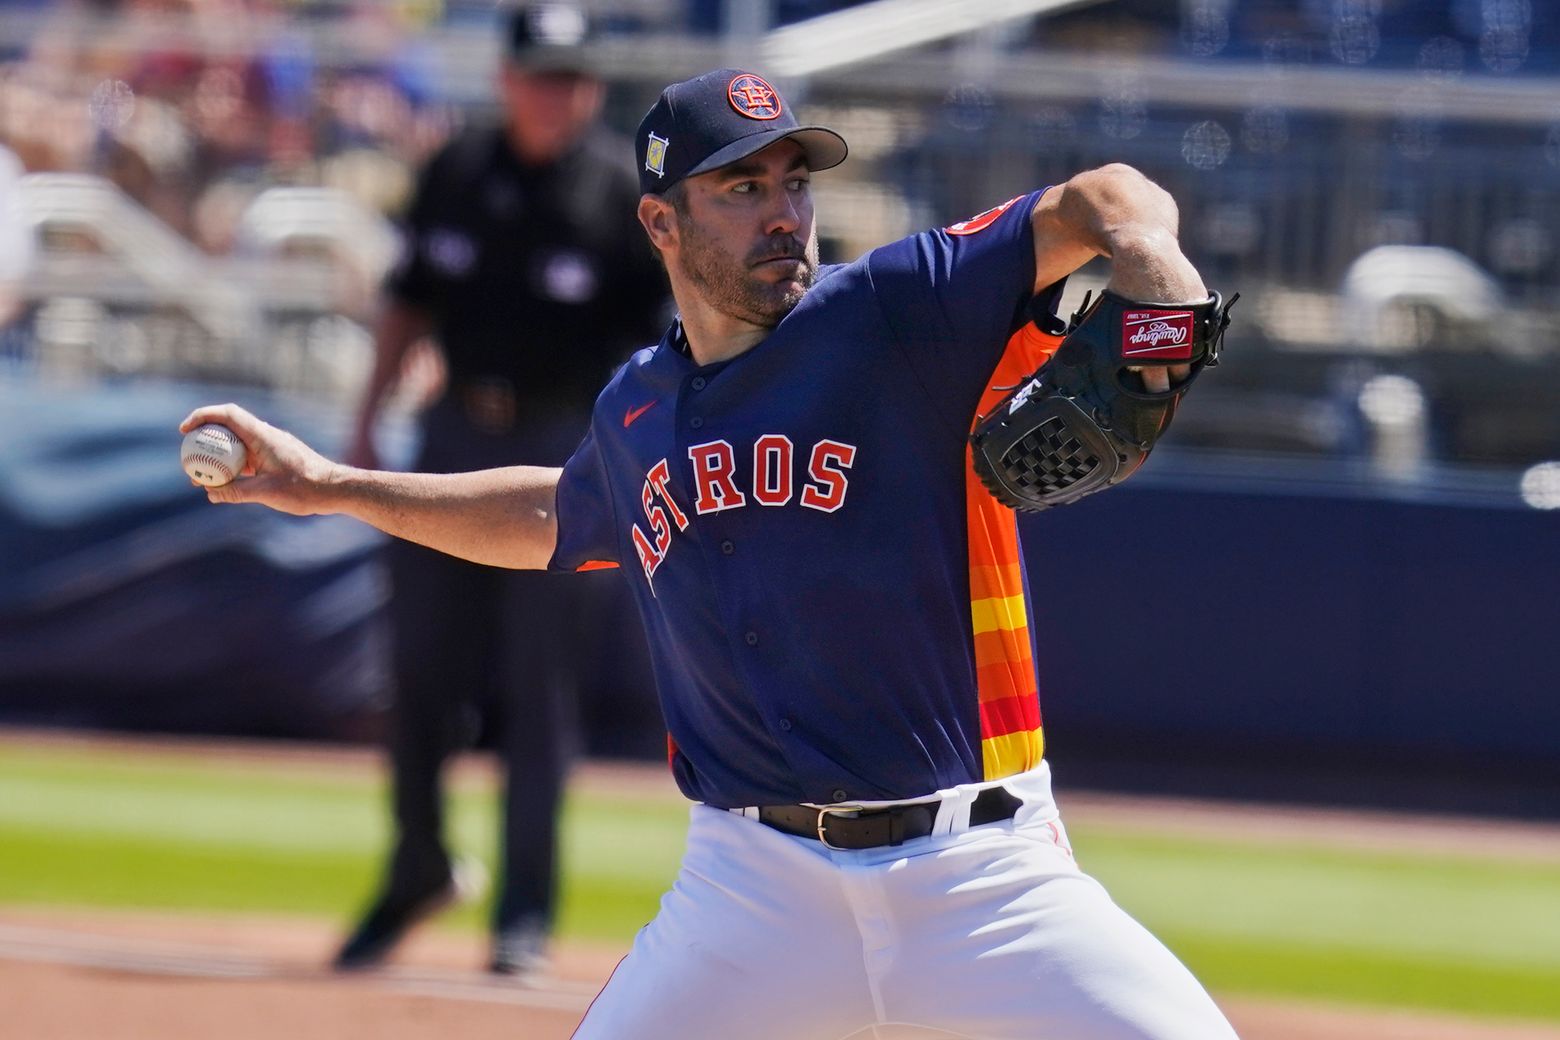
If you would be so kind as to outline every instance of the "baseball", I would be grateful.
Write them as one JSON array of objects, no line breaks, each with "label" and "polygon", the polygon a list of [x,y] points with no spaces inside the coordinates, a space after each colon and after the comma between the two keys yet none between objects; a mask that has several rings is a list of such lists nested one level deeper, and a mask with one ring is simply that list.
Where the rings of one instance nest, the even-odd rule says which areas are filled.
[{"label": "baseball", "polygon": [[243,468],[246,458],[246,450],[242,441],[227,427],[217,424],[205,424],[185,434],[181,449],[181,463],[186,473],[197,483],[207,486],[220,486],[231,482]]}]

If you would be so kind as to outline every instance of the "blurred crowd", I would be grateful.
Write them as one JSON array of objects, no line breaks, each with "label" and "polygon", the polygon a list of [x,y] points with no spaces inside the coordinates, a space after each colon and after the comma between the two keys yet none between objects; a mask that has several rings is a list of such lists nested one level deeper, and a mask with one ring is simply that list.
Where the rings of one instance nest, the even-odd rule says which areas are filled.
[{"label": "blurred crowd", "polygon": [[26,42],[6,41],[0,68],[0,142],[14,151],[28,171],[79,171],[105,176],[163,221],[212,253],[228,249],[238,214],[253,196],[268,186],[308,184],[340,187],[382,213],[397,210],[410,187],[411,171],[446,137],[458,114],[436,99],[418,33],[442,12],[439,4],[366,0],[328,5],[334,38],[351,38],[352,54],[344,60],[323,60],[306,29],[311,5],[263,0],[125,0],[0,6],[7,16],[30,7]]},{"label": "blurred crowd", "polygon": [[1223,58],[1364,67],[1417,69],[1440,76],[1553,73],[1560,64],[1560,12],[1544,0],[1143,0],[1114,0],[1083,6],[1034,23],[1034,43],[1044,46],[1174,53],[1196,58]]},{"label": "blurred crowd", "polygon": [[[415,170],[463,117],[449,97],[429,30],[492,27],[502,6],[486,0],[0,0],[0,139],[29,171],[84,171],[106,176],[160,219],[210,253],[227,251],[239,212],[260,191],[279,184],[341,187],[376,212],[395,213],[408,195]],[[1444,76],[1550,72],[1560,60],[1560,16],[1548,5],[1522,0],[1112,0],[1032,21],[1009,45],[1379,67],[1420,67]],[[709,34],[730,30],[731,7],[722,0],[642,0],[634,5],[603,5],[622,29],[635,27]],[[861,0],[770,0],[766,16],[771,23],[792,22],[853,6]]]},{"label": "blurred crowd", "polygon": [[[462,0],[0,0],[0,144],[12,150],[27,172],[82,171],[105,177],[165,223],[211,254],[228,251],[239,215],[258,192],[273,186],[304,185],[341,188],[378,213],[396,214],[411,192],[413,172],[449,136],[465,115],[442,88],[428,30],[464,26],[485,30],[498,22],[504,5]],[[667,4],[694,30],[719,31],[721,4]],[[775,14],[790,21],[849,5],[839,0],[792,0]]]}]

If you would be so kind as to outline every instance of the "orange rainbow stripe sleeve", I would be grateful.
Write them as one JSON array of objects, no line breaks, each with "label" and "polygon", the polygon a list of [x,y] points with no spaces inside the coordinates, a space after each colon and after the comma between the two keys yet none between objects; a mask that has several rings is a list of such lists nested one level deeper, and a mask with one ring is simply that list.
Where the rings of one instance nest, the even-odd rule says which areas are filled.
[{"label": "orange rainbow stripe sleeve", "polygon": [[[1015,513],[995,500],[984,488],[974,470],[972,449],[966,444],[966,482],[971,610],[985,780],[995,780],[1039,766],[1045,748],[1022,577]],[[1046,335],[1029,322],[1010,339],[980,401],[976,418],[994,408],[1008,392],[992,388],[1016,386],[1054,353],[1062,339]]]}]

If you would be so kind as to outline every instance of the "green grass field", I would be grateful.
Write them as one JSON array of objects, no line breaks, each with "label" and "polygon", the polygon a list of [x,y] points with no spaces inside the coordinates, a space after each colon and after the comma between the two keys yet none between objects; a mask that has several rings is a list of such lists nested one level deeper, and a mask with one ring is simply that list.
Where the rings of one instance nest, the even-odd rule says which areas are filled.
[{"label": "green grass field", "polygon": [[[1079,861],[1217,992],[1344,1001],[1560,1021],[1560,862],[1507,860],[1453,848],[1440,856],[1228,839],[1182,839],[1084,820],[1070,821]],[[384,792],[378,776],[252,761],[221,765],[180,755],[0,744],[0,906],[39,905],[315,915],[346,923],[372,892],[386,835]],[[688,810],[676,799],[571,794],[564,822],[565,878],[560,932],[565,936],[624,942],[652,915],[677,866]],[[455,847],[493,864],[494,794],[482,785],[463,784],[452,793]],[[468,907],[447,918],[452,927],[480,928],[484,907]]]}]

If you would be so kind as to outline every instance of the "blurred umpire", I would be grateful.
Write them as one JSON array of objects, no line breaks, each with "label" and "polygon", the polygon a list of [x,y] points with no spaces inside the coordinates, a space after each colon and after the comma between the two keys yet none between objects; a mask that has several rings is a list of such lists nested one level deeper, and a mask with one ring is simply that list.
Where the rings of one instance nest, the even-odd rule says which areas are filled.
[{"label": "blurred umpire", "polygon": [[[441,348],[447,373],[445,393],[422,416],[421,472],[454,472],[520,463],[563,465],[584,433],[595,394],[633,348],[658,336],[667,288],[635,216],[639,192],[633,171],[618,158],[632,153],[596,127],[606,88],[587,63],[592,26],[582,11],[566,3],[526,5],[511,16],[500,79],[503,125],[463,133],[442,149],[422,173],[408,215],[407,246],[386,287],[385,307],[377,332],[377,362],[362,403],[348,462],[373,467],[375,419],[413,344],[430,335]],[[441,771],[448,755],[472,740],[475,716],[507,765],[501,876],[496,900],[491,968],[514,974],[538,967],[554,911],[556,818],[572,735],[567,712],[585,662],[640,659],[638,625],[616,623],[622,579],[610,573],[579,586],[571,577],[485,568],[400,542],[391,547],[396,693],[390,744],[396,838],[382,892],[336,958],[339,969],[379,964],[413,923],[455,900],[468,885],[444,846]]]}]

